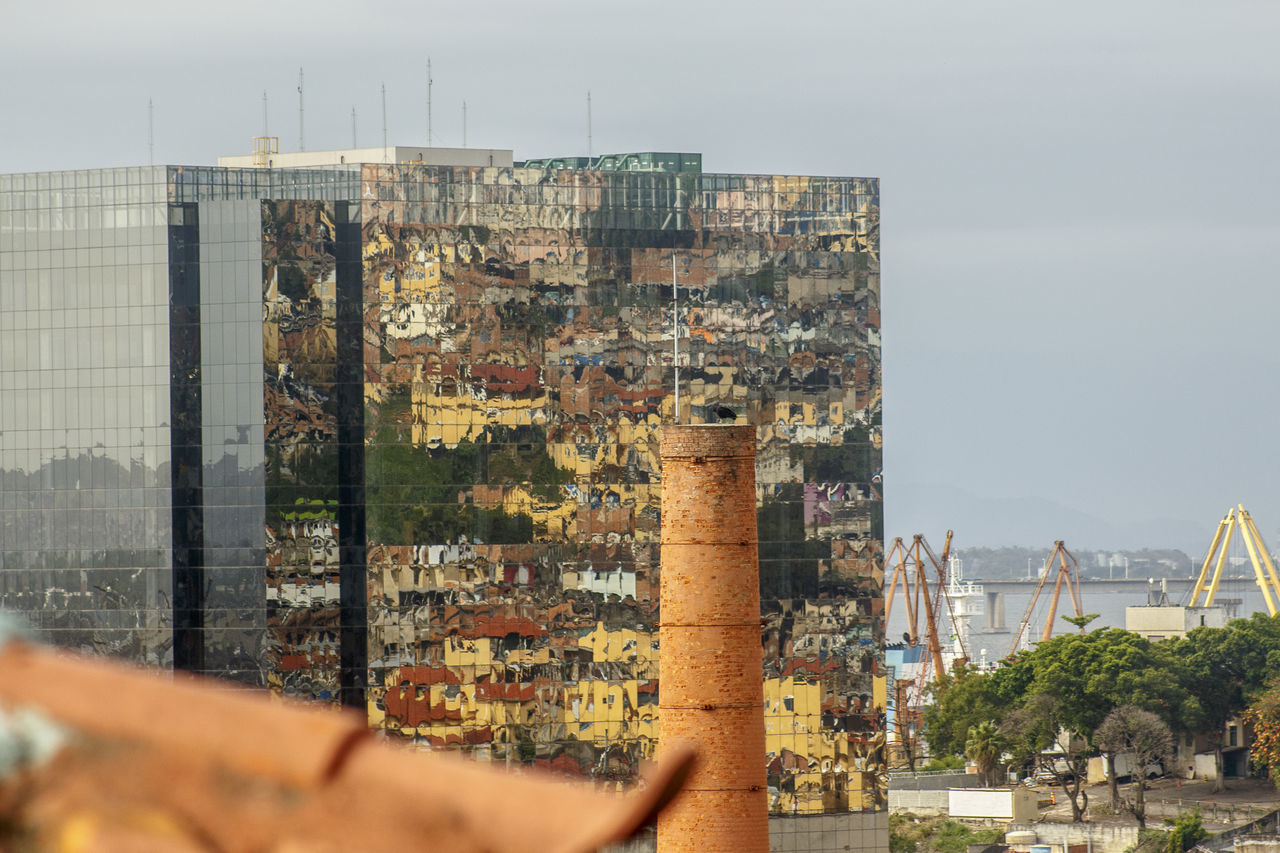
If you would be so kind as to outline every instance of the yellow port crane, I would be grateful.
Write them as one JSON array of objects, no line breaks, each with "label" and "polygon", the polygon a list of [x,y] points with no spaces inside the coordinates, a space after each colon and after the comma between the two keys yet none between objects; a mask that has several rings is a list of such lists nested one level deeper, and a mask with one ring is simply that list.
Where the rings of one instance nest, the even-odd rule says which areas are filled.
[{"label": "yellow port crane", "polygon": [[[1198,606],[1201,595],[1205,595],[1204,606],[1211,606],[1216,594],[1234,532],[1238,528],[1249,555],[1257,583],[1261,591],[1270,615],[1275,616],[1280,602],[1280,582],[1269,553],[1251,516],[1240,504],[1229,510],[1220,522],[1193,589],[1189,607]],[[1215,567],[1210,581],[1208,575],[1211,562]]]},{"label": "yellow port crane", "polygon": [[[1040,642],[1048,641],[1051,637],[1063,585],[1068,589],[1076,618],[1084,617],[1080,595],[1078,562],[1066,547],[1063,540],[1057,540],[1053,551],[1045,563],[1044,569],[1028,607],[1015,635],[1010,651],[1010,655],[1015,653],[1023,635],[1026,631],[1038,600],[1048,578],[1055,558],[1057,558],[1059,565],[1050,604],[1050,608]],[[1086,631],[1082,624],[1079,629],[1082,635]]]}]

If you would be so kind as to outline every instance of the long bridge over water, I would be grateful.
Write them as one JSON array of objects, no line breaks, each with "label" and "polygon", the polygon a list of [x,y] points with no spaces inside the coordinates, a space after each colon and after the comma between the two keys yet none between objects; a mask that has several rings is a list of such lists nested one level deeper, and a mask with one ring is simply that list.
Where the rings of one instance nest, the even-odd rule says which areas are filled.
[{"label": "long bridge over water", "polygon": [[[1178,603],[1192,588],[1196,579],[1183,576],[1169,578],[1081,579],[1081,590],[1093,594],[1119,593],[1133,599],[1149,590],[1160,591],[1164,583],[1170,603]],[[995,579],[965,578],[983,587],[988,592],[1031,595],[1038,583],[1039,579]],[[1228,595],[1234,598],[1248,592],[1258,592],[1258,587],[1255,578],[1249,575],[1221,579],[1217,591],[1218,596]],[[1051,594],[1053,582],[1052,576],[1045,584],[1045,589],[1041,594]]]}]

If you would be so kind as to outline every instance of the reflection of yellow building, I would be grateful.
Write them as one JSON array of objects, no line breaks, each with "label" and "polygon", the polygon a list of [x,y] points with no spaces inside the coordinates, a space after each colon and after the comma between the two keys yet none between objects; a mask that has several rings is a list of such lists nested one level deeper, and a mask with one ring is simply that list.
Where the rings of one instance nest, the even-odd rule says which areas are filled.
[{"label": "reflection of yellow building", "polygon": [[628,460],[619,457],[620,453],[636,453],[634,464],[642,470],[655,471],[661,469],[657,454],[662,418],[657,413],[634,421],[625,416],[610,420],[607,424],[597,425],[601,432],[596,441],[573,443],[552,443],[548,445],[548,451],[557,467],[570,470],[579,481],[590,481],[599,468],[607,464],[626,464]]},{"label": "reflection of yellow building", "polygon": [[795,735],[820,731],[821,705],[821,688],[818,683],[796,678],[771,678],[765,680],[765,719],[767,752],[778,753],[784,748],[798,751],[793,747]]},{"label": "reflection of yellow building", "polygon": [[566,499],[558,503],[551,503],[536,499],[524,486],[515,486],[505,490],[502,499],[504,513],[509,516],[527,515],[532,519],[535,541],[560,541],[566,536],[573,536],[576,531],[576,502]]},{"label": "reflection of yellow building", "polygon": [[[844,732],[823,732],[821,728],[823,686],[819,680],[787,677],[766,679],[764,684],[766,749],[770,762],[786,769],[794,789],[775,791],[770,810],[787,814],[812,814],[846,809],[861,810],[875,808],[882,759],[874,744],[870,745]],[[885,678],[876,676],[873,699],[876,708],[883,711]]]},{"label": "reflection of yellow building", "polygon": [[[658,735],[657,703],[642,699],[642,689],[658,676],[657,634],[627,629],[610,630],[598,622],[593,628],[580,630],[577,645],[595,663],[625,663],[635,677],[618,681],[591,679],[541,688],[559,697],[553,704],[531,684],[502,682],[505,670],[548,664],[551,660],[550,646],[501,652],[497,638],[448,636],[442,643],[444,667],[458,683],[436,683],[402,687],[402,669],[389,669],[382,692],[410,691],[398,704],[414,706],[398,724],[387,719],[387,712],[372,695],[368,707],[370,723],[377,728],[391,728],[408,737],[427,738],[429,742],[464,743],[478,731],[491,730],[484,742],[513,743],[515,729],[548,722],[562,729],[567,737],[603,746],[621,742],[639,742],[642,746],[642,757],[649,757]],[[537,718],[551,709],[552,719]]]},{"label": "reflection of yellow building", "polygon": [[590,651],[594,662],[618,662],[632,664],[632,670],[638,678],[658,678],[658,638],[656,634],[629,629],[607,630],[602,623],[598,623],[593,630],[580,632],[578,648]]},{"label": "reflection of yellow building", "polygon": [[[654,471],[660,469],[657,456],[662,418],[655,414],[634,420],[624,416],[612,420],[606,425],[598,425],[599,433],[593,440],[574,443],[554,442],[548,444],[547,451],[558,468],[570,470],[580,489],[592,488],[590,484],[607,483],[596,488],[608,497],[609,504],[621,507],[632,506],[638,512],[647,507],[656,511],[660,504],[660,488],[655,485],[613,482],[601,473],[606,466],[634,466],[642,470]],[[638,528],[632,531],[636,541],[658,541],[658,531]],[[569,522],[564,533],[571,535],[579,532],[576,524]]]},{"label": "reflection of yellow building", "polygon": [[412,442],[430,447],[446,446],[451,448],[463,441],[478,440],[487,426],[515,427],[547,423],[548,399],[545,388],[533,399],[486,399],[471,392],[465,384],[435,376],[411,383]]},{"label": "reflection of yellow building", "polygon": [[621,681],[585,680],[566,687],[563,716],[567,735],[602,746],[621,741],[638,741],[651,749],[658,736],[657,703],[640,703],[641,680],[658,678],[658,639],[656,634],[628,629],[609,630],[600,622],[592,629],[579,632],[578,649],[589,652],[594,663],[624,663],[636,678]]},{"label": "reflection of yellow building", "polygon": [[[567,686],[562,720],[567,736],[602,746],[625,741],[635,741],[652,746],[656,741],[658,733],[658,714],[656,702],[639,705],[639,682],[635,680],[615,682],[590,680]],[[642,757],[648,757],[647,751]]]},{"label": "reflection of yellow building", "polygon": [[[422,242],[416,236],[411,236],[401,244],[402,256],[397,263],[389,261],[397,256],[396,245],[383,229],[378,229],[364,244],[362,255],[365,262],[376,267],[380,259],[386,264],[378,278],[379,298],[385,302],[398,298],[413,301],[434,301],[450,295],[443,287],[442,264],[457,261],[460,253],[454,245]],[[463,254],[470,258],[470,250],[467,246]]]},{"label": "reflection of yellow building", "polygon": [[[846,795],[854,808],[870,807],[874,790],[865,786],[875,784],[874,775],[850,770],[852,749],[856,751],[859,746],[846,732],[824,732],[821,728],[823,688],[820,681],[789,677],[766,679],[764,683],[766,750],[770,760],[805,768],[791,775],[795,784],[794,793],[781,792],[772,807],[785,813],[820,813],[830,810],[834,801]],[[877,707],[883,707],[883,679],[877,679],[879,685],[875,699]],[[834,787],[848,770],[848,790]]]}]

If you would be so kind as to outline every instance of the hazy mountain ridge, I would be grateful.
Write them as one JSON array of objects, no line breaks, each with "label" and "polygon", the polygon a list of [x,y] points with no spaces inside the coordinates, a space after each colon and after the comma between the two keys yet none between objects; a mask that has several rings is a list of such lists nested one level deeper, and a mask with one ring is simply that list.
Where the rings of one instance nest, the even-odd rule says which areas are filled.
[{"label": "hazy mountain ridge", "polygon": [[900,536],[908,541],[916,533],[924,533],[935,549],[940,548],[947,529],[955,531],[954,548],[1025,548],[1032,557],[1036,551],[1047,555],[1056,540],[1062,540],[1084,565],[1083,551],[1180,551],[1194,561],[1201,559],[1208,549],[1216,525],[1200,521],[1166,518],[1105,519],[1039,496],[1020,498],[983,498],[963,489],[933,484],[892,484],[885,490],[886,539]]},{"label": "hazy mountain ridge", "polygon": [[[1080,550],[1067,548],[1077,560],[1081,578],[1102,578],[1191,577],[1200,567],[1185,552],[1176,549],[1106,550]],[[956,549],[955,554],[962,562],[964,577],[974,579],[1019,579],[1038,576],[1053,549],[1010,546],[997,548],[976,547]],[[1059,565],[1056,559],[1050,568],[1051,578]]]}]

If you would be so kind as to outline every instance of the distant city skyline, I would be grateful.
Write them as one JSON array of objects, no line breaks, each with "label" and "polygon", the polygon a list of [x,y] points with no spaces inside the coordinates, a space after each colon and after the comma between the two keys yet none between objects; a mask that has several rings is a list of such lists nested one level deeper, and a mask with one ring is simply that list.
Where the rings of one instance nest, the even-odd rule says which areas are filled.
[{"label": "distant city skyline", "polygon": [[[329,2],[264,6],[233,0],[217,10],[144,1],[97,7],[66,3],[13,6],[0,33],[0,71],[16,82],[0,98],[8,129],[0,138],[0,172],[143,164],[154,162],[213,163],[220,154],[248,153],[262,127],[265,90],[270,131],[287,151],[298,148],[298,68],[304,68],[307,148],[347,147],[355,111],[363,144],[382,139],[381,87],[385,83],[390,144],[424,144],[427,130],[427,60],[431,59],[434,144],[462,145],[464,100],[469,145],[514,148],[517,159],[588,151],[587,92],[591,91],[593,153],[635,150],[702,151],[706,170],[881,176],[889,238],[884,245],[885,492],[887,537],[955,528],[965,545],[1032,544],[1072,536],[1081,515],[1104,521],[1106,529],[1078,547],[1202,546],[1229,505],[1246,504],[1273,548],[1280,517],[1273,429],[1280,257],[1280,164],[1274,156],[1280,10],[1267,4],[1080,3],[1049,9],[1010,2],[896,4],[812,3],[784,14],[777,8],[650,3],[641,14],[580,3],[435,8],[393,3],[366,10]],[[1046,509],[1034,523],[1009,507]]]}]

